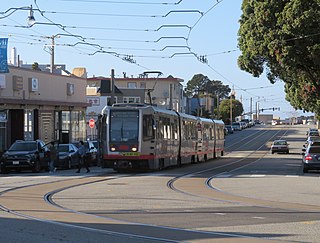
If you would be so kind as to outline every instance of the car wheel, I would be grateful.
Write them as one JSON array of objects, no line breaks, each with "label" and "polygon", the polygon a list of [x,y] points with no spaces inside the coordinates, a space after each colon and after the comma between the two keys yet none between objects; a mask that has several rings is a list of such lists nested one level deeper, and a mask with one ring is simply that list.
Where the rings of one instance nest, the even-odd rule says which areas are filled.
[{"label": "car wheel", "polygon": [[272,151],[272,154],[274,154],[274,151]]},{"label": "car wheel", "polygon": [[289,150],[285,153],[289,154]]},{"label": "car wheel", "polygon": [[304,166],[303,167],[303,173],[308,173],[308,169]]}]

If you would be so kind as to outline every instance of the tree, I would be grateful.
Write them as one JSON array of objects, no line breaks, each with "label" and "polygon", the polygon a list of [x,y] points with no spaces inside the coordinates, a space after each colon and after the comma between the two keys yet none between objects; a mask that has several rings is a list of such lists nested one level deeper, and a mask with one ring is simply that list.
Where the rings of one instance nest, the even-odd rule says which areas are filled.
[{"label": "tree", "polygon": [[228,85],[223,85],[222,81],[216,80],[211,80],[206,76],[202,74],[195,74],[192,79],[188,81],[187,86],[185,90],[187,95],[192,97],[195,98],[201,98],[210,99],[214,100],[213,105],[213,109],[207,110],[203,108],[196,110],[196,113],[201,115],[204,117],[213,117],[213,115],[217,116],[217,113],[213,114],[212,114],[215,109],[216,112],[217,104],[220,102],[216,102],[221,99],[227,98],[231,90]]},{"label": "tree", "polygon": [[211,80],[206,76],[202,74],[195,74],[192,79],[187,82],[187,86],[185,90],[187,95],[190,96],[195,97],[199,97],[203,95],[204,93],[209,94],[210,94],[215,97],[216,97],[218,94],[220,98],[226,98],[230,92],[231,90],[228,85],[223,85],[222,81],[216,80]]},{"label": "tree", "polygon": [[242,103],[238,100],[232,99],[231,101],[233,102],[230,102],[230,99],[226,99],[221,102],[219,107],[220,113],[222,119],[226,124],[230,124],[230,104],[232,104],[232,113],[233,117],[235,117],[240,116],[243,112],[244,111]]},{"label": "tree", "polygon": [[300,0],[261,0],[257,1],[249,0],[244,0],[242,4],[242,14],[240,21],[239,37],[238,39],[239,47],[242,52],[238,59],[238,64],[241,69],[250,73],[255,77],[259,77],[265,71],[267,76],[272,84],[281,80],[285,82],[285,86],[286,98],[295,109],[302,109],[306,111],[311,111],[320,114],[320,32],[320,0],[310,0],[306,1]]}]

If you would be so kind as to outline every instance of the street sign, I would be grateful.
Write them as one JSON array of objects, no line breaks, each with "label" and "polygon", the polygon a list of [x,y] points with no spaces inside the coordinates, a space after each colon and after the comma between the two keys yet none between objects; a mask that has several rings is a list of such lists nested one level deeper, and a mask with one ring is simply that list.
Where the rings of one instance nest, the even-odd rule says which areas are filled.
[{"label": "street sign", "polygon": [[89,126],[90,128],[94,128],[95,124],[95,120],[94,119],[90,119],[89,122]]}]

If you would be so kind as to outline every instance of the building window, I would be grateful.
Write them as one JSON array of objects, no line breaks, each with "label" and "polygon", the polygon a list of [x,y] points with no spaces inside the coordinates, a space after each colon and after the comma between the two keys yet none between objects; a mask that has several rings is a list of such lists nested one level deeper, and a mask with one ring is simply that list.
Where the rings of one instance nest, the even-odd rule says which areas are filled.
[{"label": "building window", "polygon": [[141,88],[145,89],[146,87],[146,83],[144,82],[140,82],[140,88]]},{"label": "building window", "polygon": [[74,141],[84,140],[86,136],[86,130],[85,128],[86,124],[84,118],[83,120],[84,114],[83,115],[82,111],[72,111],[71,114],[71,140]]},{"label": "building window", "polygon": [[33,140],[33,119],[32,114],[33,114],[31,110],[25,110],[24,117],[24,139],[27,140]]},{"label": "building window", "polygon": [[123,97],[123,103],[140,103],[140,97]]},{"label": "building window", "polygon": [[137,88],[137,83],[135,82],[128,82],[127,84],[127,88]]}]

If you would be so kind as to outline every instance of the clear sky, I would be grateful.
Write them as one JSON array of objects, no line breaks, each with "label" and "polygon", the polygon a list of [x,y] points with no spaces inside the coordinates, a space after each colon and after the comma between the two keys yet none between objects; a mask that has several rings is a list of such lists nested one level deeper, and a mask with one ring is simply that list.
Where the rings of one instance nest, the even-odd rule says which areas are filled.
[{"label": "clear sky", "polygon": [[[0,11],[0,37],[9,37],[8,54],[9,58],[11,48],[16,47],[19,56],[23,63],[31,64],[35,62],[42,64],[50,64],[50,57],[51,37],[55,35],[55,64],[66,64],[69,71],[76,67],[86,67],[89,76],[110,76],[111,69],[115,70],[116,77],[123,77],[123,73],[130,77],[136,77],[145,71],[161,71],[165,77],[170,75],[188,81],[196,74],[203,74],[213,80],[220,80],[235,90],[237,99],[242,100],[246,112],[250,112],[250,101],[252,97],[252,107],[254,111],[259,100],[259,108],[280,108],[280,111],[269,111],[263,113],[268,114],[272,113],[282,118],[302,114],[301,110],[296,112],[284,98],[283,83],[270,84],[265,75],[255,79],[250,74],[240,70],[237,65],[237,59],[240,54],[237,44],[237,37],[242,0],[118,0],[12,0],[1,2]],[[35,25],[27,29],[27,17],[30,13],[27,9],[31,4],[34,9]],[[200,61],[202,57],[207,61]]]}]

